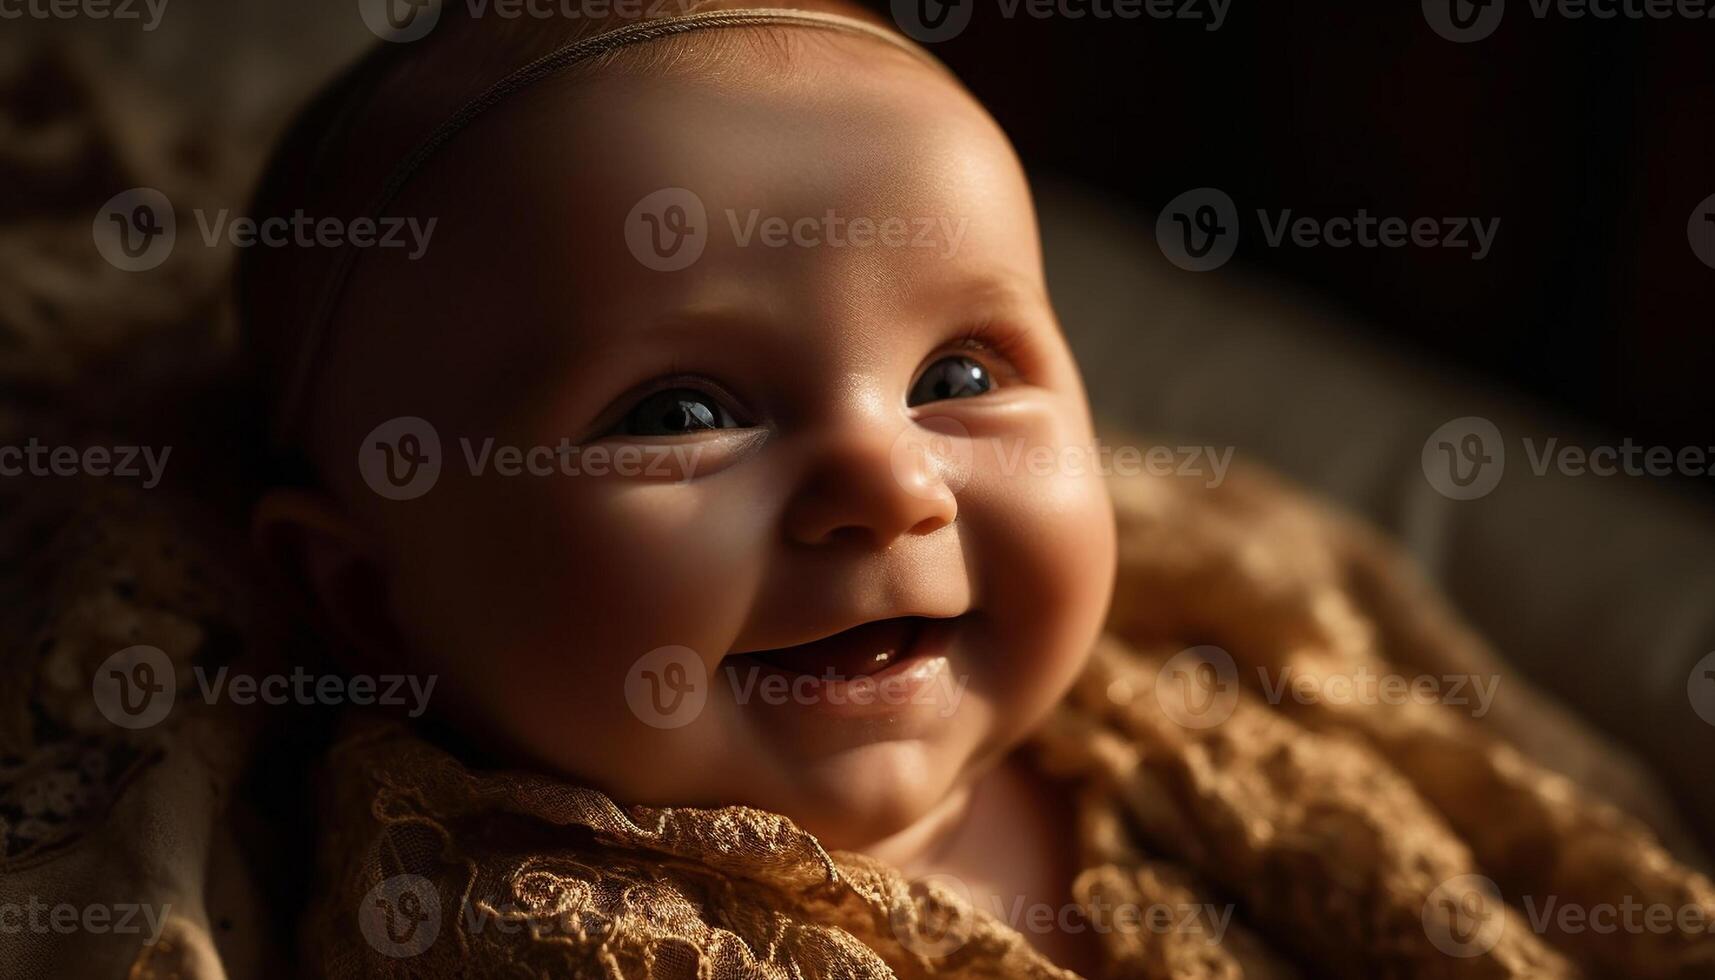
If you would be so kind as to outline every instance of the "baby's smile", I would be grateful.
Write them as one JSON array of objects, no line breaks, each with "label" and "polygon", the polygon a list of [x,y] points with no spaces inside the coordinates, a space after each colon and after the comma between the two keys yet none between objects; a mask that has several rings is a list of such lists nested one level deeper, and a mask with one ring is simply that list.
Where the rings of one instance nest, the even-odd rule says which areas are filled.
[{"label": "baby's smile", "polygon": [[906,716],[921,715],[944,718],[956,711],[967,679],[956,677],[950,654],[957,641],[962,617],[937,618],[913,616],[874,621],[796,646],[729,655],[722,667],[739,704],[758,703],[759,710],[787,705],[832,718],[888,718],[903,730]]},{"label": "baby's smile", "polygon": [[906,616],[868,622],[787,647],[752,651],[733,651],[731,657],[747,659],[793,675],[825,676],[839,680],[875,676],[925,656],[942,645],[939,640],[946,628],[946,623],[937,623],[936,635],[925,637],[929,624],[924,616]]}]

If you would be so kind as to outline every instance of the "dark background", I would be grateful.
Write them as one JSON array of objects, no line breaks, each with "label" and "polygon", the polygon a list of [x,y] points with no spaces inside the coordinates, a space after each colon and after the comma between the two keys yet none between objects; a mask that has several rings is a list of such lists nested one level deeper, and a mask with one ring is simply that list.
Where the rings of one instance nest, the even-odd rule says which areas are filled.
[{"label": "dark background", "polygon": [[[1234,1],[1218,32],[1195,20],[1002,17],[997,0],[964,0],[977,5],[963,34],[932,46],[997,116],[1033,173],[1058,174],[1103,187],[1147,216],[1187,189],[1213,185],[1235,198],[1243,228],[1236,259],[1208,276],[1267,274],[1297,282],[1342,306],[1415,357],[1510,386],[1601,431],[1647,444],[1707,446],[1715,402],[1715,274],[1690,251],[1685,228],[1695,206],[1715,191],[1715,19],[1653,21],[1537,18],[1527,0],[1511,0],[1495,34],[1472,43],[1450,43],[1431,30],[1419,3]],[[1501,218],[1494,247],[1482,262],[1452,248],[1265,248],[1256,209],[1328,218],[1361,208],[1376,216]]]}]

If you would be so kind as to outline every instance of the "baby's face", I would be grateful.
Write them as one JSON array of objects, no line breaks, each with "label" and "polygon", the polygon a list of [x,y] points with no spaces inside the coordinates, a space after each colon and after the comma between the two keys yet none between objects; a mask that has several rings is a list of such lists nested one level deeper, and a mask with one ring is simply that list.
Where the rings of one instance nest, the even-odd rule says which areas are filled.
[{"label": "baby's face", "polygon": [[[713,70],[647,75],[618,64],[585,79],[545,81],[492,112],[445,149],[394,210],[439,219],[432,245],[418,262],[373,253],[354,277],[317,421],[340,497],[376,538],[390,616],[415,669],[440,673],[439,695],[456,698],[458,718],[512,751],[636,804],[755,805],[788,815],[835,847],[863,847],[922,818],[1039,723],[1079,670],[1107,606],[1115,559],[1111,510],[1101,480],[1071,455],[1094,440],[1080,381],[1046,296],[1032,204],[1011,147],[983,110],[943,75],[871,40],[817,37],[797,44],[789,63],[736,47]],[[434,490],[412,501],[387,501],[367,491],[351,463],[368,431],[399,415],[427,418],[443,443],[443,469]],[[562,449],[533,459],[548,475],[501,475],[500,447]],[[678,234],[703,250],[688,266],[667,271]]]}]

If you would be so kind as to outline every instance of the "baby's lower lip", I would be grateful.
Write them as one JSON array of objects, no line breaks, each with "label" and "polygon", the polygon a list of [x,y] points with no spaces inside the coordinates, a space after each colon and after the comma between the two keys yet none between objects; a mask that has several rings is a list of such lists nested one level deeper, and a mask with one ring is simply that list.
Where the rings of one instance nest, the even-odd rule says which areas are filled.
[{"label": "baby's lower lip", "polygon": [[880,674],[910,658],[928,620],[923,617],[901,617],[867,623],[813,642],[792,647],[748,653],[734,657],[734,661],[747,661],[785,673],[834,680],[843,680]]}]

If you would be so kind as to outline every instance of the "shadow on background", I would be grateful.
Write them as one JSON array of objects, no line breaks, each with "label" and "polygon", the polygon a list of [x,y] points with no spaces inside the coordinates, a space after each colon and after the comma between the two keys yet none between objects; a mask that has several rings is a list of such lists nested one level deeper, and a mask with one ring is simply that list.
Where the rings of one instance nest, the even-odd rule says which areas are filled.
[{"label": "shadow on background", "polygon": [[[1707,446],[1715,410],[1715,270],[1699,261],[1687,238],[1693,211],[1715,191],[1715,20],[1570,20],[1554,10],[1539,18],[1530,0],[1504,0],[1504,16],[1487,38],[1458,44],[1436,34],[1420,4],[1233,2],[1215,31],[1210,0],[1172,0],[1190,19],[1135,19],[1005,16],[997,0],[980,0],[961,34],[934,46],[1012,135],[1028,167],[1101,187],[1147,214],[1190,188],[1219,187],[1236,200],[1242,235],[1233,267],[1294,280],[1336,302],[1391,342],[1520,391],[1592,426],[1649,443]],[[1269,247],[1256,209],[1322,219],[1357,215],[1501,220],[1493,249],[1480,260],[1457,248]],[[1067,0],[1078,9],[1094,9],[1094,0]]]}]

